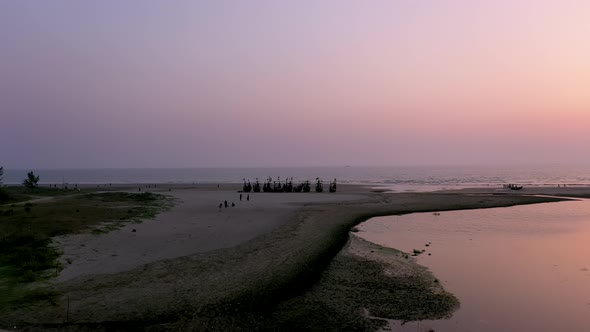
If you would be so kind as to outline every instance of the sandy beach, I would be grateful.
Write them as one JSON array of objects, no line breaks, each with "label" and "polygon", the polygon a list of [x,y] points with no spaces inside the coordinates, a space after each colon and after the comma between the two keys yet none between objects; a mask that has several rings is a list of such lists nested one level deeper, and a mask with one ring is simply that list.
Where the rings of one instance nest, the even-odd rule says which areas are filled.
[{"label": "sandy beach", "polygon": [[[532,194],[584,196],[590,192],[570,189],[513,192],[484,189],[439,193],[381,194],[360,186],[342,186],[338,193],[250,193],[250,201],[239,201],[239,185],[200,185],[150,188],[146,189],[171,195],[175,201],[174,207],[159,214],[155,219],[136,224],[130,224],[106,234],[81,234],[57,238],[55,242],[63,251],[64,270],[52,281],[52,288],[61,295],[56,304],[40,301],[25,308],[16,308],[3,314],[0,323],[1,327],[28,326],[37,329],[60,329],[67,325],[70,330],[107,330],[111,327],[156,326],[165,330],[230,330],[249,325],[241,314],[272,310],[301,296],[306,297],[346,277],[344,271],[359,271],[376,261],[389,275],[404,276],[400,271],[419,271],[415,280],[428,281],[426,298],[435,298],[448,304],[430,313],[426,310],[420,314],[399,312],[400,304],[378,310],[381,316],[398,319],[443,317],[451,313],[456,303],[439,285],[431,284],[435,278],[419,268],[411,258],[400,265],[402,253],[394,253],[389,261],[383,256],[367,258],[367,251],[359,253],[359,241],[348,242],[350,228],[369,217],[413,212],[509,206],[559,200],[555,198],[528,196]],[[356,294],[352,289],[365,286],[358,285],[338,292],[344,301],[361,307],[343,309],[339,314],[358,313],[361,308],[377,308],[382,305],[359,295],[354,301],[348,301],[345,294]],[[218,207],[225,200],[236,203],[236,207]],[[343,257],[356,256],[352,268],[333,268],[337,266],[351,266],[352,262]],[[270,324],[261,328],[276,327],[276,317]],[[119,188],[137,191],[137,187]],[[365,278],[353,274],[352,279]],[[376,315],[372,309],[366,315]],[[335,304],[323,303],[324,308]],[[436,298],[443,293],[447,298]]]},{"label": "sandy beach", "polygon": [[[266,233],[286,223],[294,212],[305,204],[343,202],[362,199],[363,196],[353,193],[354,189],[349,189],[347,193],[327,194],[305,193],[278,194],[256,193],[243,193],[240,201],[239,185],[223,185],[221,189],[214,185],[200,185],[195,187],[169,186],[161,188],[142,188],[143,192],[147,191],[163,193],[173,197],[174,207],[157,215],[155,219],[138,224],[128,224],[116,231],[98,235],[87,233],[56,238],[55,242],[63,252],[62,261],[64,268],[55,281],[63,281],[84,275],[107,274],[125,271],[152,262],[220,249],[232,247]],[[223,201],[228,201],[228,207],[218,208]]]}]

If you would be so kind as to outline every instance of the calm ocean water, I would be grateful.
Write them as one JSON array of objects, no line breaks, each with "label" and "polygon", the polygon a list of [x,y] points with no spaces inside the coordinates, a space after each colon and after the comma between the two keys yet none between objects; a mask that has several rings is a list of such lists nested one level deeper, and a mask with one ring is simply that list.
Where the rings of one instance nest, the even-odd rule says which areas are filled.
[{"label": "calm ocean water", "polygon": [[[469,187],[496,186],[507,183],[516,183],[528,186],[553,186],[560,184],[590,186],[590,167],[580,167],[547,166],[543,167],[339,167],[255,168],[189,168],[167,169],[32,169],[40,178],[40,184],[93,184],[168,183],[174,184],[189,183],[232,183],[241,182],[244,178],[254,181],[257,177],[262,181],[269,177],[278,178],[293,177],[295,181],[313,180],[318,177],[327,182],[337,177],[338,183],[361,184],[387,188],[396,191],[428,191]],[[4,176],[4,184],[19,184],[26,176],[27,170],[6,169]]]},{"label": "calm ocean water", "polygon": [[397,323],[390,330],[411,332],[420,331],[486,332],[505,331],[590,331],[588,315],[590,311],[590,248],[587,244],[590,237],[590,200],[572,201],[487,209],[448,211],[437,214],[421,213],[373,218],[359,225],[356,235],[374,243],[411,253],[415,249],[425,249],[425,253],[417,257],[418,263],[429,268],[442,283],[446,289],[459,299],[461,306],[450,319],[431,321],[411,322],[401,326]]}]

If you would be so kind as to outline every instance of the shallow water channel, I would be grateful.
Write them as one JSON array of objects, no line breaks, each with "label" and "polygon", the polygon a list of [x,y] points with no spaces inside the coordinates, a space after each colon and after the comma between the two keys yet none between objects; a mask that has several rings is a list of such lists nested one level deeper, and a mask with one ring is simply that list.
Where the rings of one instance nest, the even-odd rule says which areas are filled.
[{"label": "shallow water channel", "polygon": [[581,200],[500,208],[413,214],[373,218],[358,226],[359,232],[355,234],[369,241],[410,253],[415,249],[426,251],[418,256],[418,263],[428,267],[443,284],[446,290],[454,294],[461,302],[461,306],[450,319],[407,323],[391,322],[390,330],[394,331],[590,331],[590,200]]}]

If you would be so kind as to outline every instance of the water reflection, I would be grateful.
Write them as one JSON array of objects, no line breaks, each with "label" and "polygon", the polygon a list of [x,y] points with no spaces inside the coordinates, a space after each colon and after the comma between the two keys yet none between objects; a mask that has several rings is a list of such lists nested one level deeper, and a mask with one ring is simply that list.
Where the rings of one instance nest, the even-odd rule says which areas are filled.
[{"label": "water reflection", "polygon": [[480,331],[584,331],[590,330],[590,231],[590,200],[554,203],[487,209],[442,212],[438,215],[425,213],[374,218],[360,225],[357,235],[372,242],[410,252],[414,249],[427,250],[418,257],[418,262],[430,268],[434,275],[442,281],[446,289],[456,295],[461,302],[461,307],[451,319],[407,324],[402,328],[393,326],[391,330]]}]

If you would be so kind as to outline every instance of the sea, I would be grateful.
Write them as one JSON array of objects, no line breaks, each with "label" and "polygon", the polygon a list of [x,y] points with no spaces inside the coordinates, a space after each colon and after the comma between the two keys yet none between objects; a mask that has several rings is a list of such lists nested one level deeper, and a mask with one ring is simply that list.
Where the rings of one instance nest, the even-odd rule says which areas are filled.
[{"label": "sea", "polygon": [[[337,183],[346,184],[360,184],[395,192],[424,192],[475,187],[499,186],[510,183],[527,186],[555,186],[559,185],[576,186],[590,186],[590,165],[586,166],[435,166],[397,167],[362,167],[350,166],[328,167],[218,168],[116,168],[94,169],[32,169],[36,175],[40,176],[40,184],[78,184],[82,185],[117,184],[147,184],[151,183],[166,184],[233,183],[240,183],[245,180],[254,182],[258,179],[263,182],[270,177],[275,181],[290,178],[295,182],[320,179],[327,183],[337,179]],[[3,183],[7,185],[21,184],[30,169],[5,169]]]}]

